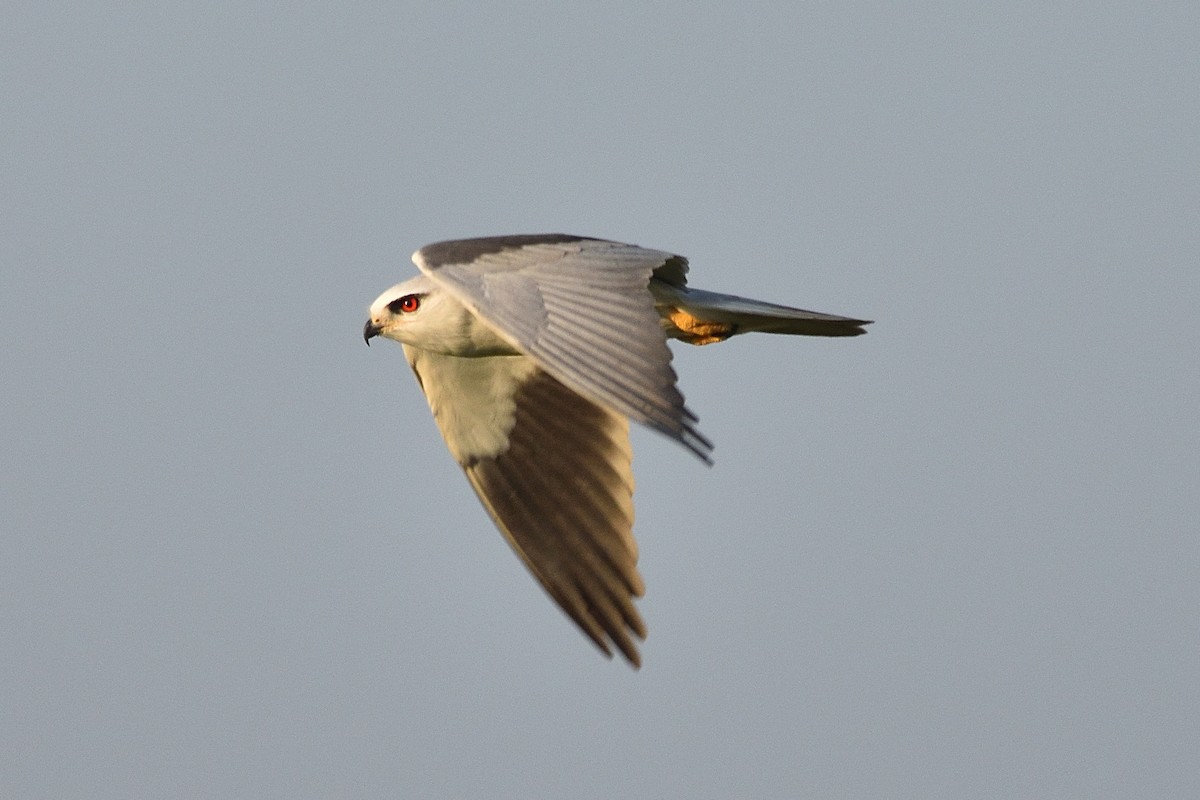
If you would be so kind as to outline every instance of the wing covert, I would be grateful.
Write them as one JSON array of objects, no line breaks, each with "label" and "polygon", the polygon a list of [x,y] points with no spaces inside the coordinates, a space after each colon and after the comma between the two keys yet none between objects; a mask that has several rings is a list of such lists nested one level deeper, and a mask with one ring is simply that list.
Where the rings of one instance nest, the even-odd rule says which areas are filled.
[{"label": "wing covert", "polygon": [[649,285],[651,275],[682,284],[687,261],[679,256],[620,243],[558,234],[447,241],[422,248],[412,258],[419,268],[562,383],[597,402],[678,440],[707,463],[712,445],[696,428],[697,417],[684,404]]}]

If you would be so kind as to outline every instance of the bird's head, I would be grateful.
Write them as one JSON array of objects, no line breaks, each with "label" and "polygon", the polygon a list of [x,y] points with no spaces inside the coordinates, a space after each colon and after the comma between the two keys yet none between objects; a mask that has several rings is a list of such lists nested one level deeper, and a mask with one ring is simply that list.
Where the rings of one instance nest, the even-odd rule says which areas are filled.
[{"label": "bird's head", "polygon": [[518,352],[490,327],[483,323],[460,302],[425,275],[418,275],[383,292],[370,306],[369,317],[363,329],[364,340],[369,344],[371,339],[379,335],[419,349],[458,356],[475,356],[513,354]]}]

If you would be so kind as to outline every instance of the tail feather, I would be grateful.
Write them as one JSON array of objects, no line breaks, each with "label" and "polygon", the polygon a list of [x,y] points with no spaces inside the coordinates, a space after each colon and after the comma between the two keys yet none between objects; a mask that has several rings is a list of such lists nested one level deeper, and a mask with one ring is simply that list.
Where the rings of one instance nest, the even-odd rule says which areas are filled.
[{"label": "tail feather", "polygon": [[723,340],[733,335],[749,332],[835,337],[863,335],[869,321],[816,312],[729,295],[694,289],[676,289],[672,286],[669,299],[666,292],[656,291],[660,311],[669,334],[690,343],[705,344]]}]

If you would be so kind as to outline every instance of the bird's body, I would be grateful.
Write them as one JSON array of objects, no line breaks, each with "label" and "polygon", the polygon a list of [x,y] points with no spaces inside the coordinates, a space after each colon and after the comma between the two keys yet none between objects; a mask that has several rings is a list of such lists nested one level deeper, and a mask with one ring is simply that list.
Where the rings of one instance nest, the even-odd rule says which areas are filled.
[{"label": "bird's body", "polygon": [[363,337],[382,336],[400,341],[448,446],[500,530],[558,604],[606,654],[613,643],[635,667],[640,662],[632,634],[644,639],[647,630],[632,600],[645,590],[636,567],[628,422],[630,418],[674,438],[707,463],[712,448],[678,390],[666,338],[704,345],[749,331],[825,336],[855,336],[867,322],[687,288],[686,258],[610,241],[556,234],[460,240],[429,245],[412,256],[422,274],[387,290],[372,304]]}]

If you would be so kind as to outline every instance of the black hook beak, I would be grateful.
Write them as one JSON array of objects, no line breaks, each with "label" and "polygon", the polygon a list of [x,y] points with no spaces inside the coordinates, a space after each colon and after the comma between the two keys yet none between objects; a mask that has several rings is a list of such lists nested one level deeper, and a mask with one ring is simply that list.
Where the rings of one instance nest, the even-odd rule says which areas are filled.
[{"label": "black hook beak", "polygon": [[369,319],[364,326],[363,331],[363,337],[365,342],[369,347],[370,343],[370,340],[380,334],[381,328]]}]

